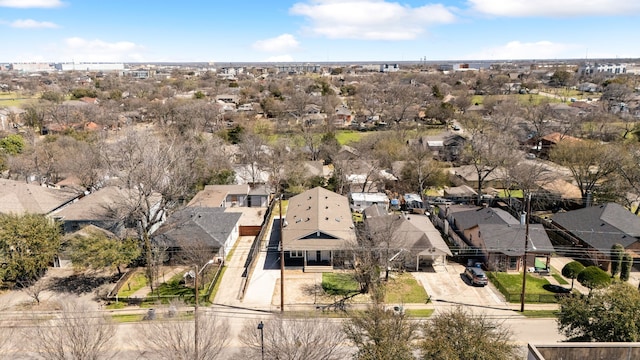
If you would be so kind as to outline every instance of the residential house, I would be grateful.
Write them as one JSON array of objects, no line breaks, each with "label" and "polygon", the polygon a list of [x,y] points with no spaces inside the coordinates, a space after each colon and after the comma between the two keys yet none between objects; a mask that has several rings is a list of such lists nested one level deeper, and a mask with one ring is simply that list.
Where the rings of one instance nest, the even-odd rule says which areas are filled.
[{"label": "residential house", "polygon": [[269,184],[270,175],[268,171],[263,170],[259,164],[255,163],[243,164],[234,164],[233,168],[235,176],[235,184],[247,184],[251,186],[264,185]]},{"label": "residential house", "polygon": [[383,252],[383,258],[387,259],[390,267],[396,264],[401,268],[414,268],[418,272],[421,266],[446,265],[446,257],[453,255],[440,233],[426,216],[413,214],[405,217],[399,214],[387,214],[380,216],[367,216],[365,220],[365,235],[371,238]]},{"label": "residential house", "polygon": [[[525,250],[526,228],[524,216],[520,221],[504,210],[496,208],[468,206],[464,205],[448,205],[439,212],[439,218],[446,220],[451,227],[470,248],[466,250],[474,261],[482,261],[488,269],[502,271],[522,271],[522,265],[521,260]],[[547,270],[550,256],[555,250],[543,226],[539,224],[529,224],[529,241],[527,245],[527,264],[538,264],[540,268]]]},{"label": "residential house", "polygon": [[334,161],[335,167],[342,170],[341,172],[349,191],[356,192],[376,192],[383,191],[388,183],[394,183],[398,181],[398,178],[388,171],[379,167],[376,161],[354,159],[356,160],[338,160]]},{"label": "residential house", "polygon": [[323,124],[326,118],[326,114],[322,113],[321,108],[317,105],[313,104],[309,104],[305,106],[304,113],[302,116],[302,120],[305,125],[310,126],[319,125]]},{"label": "residential house", "polygon": [[580,251],[581,259],[589,259],[596,265],[608,271],[610,265],[610,256],[612,245],[620,244],[636,258],[640,257],[640,218],[619,204],[613,203],[608,203],[597,206],[593,206],[552,215],[550,226],[557,231],[553,232],[563,244],[569,244]]},{"label": "residential house", "polygon": [[389,209],[390,199],[386,194],[382,193],[353,192],[349,193],[349,202],[351,206],[351,210],[357,212],[361,212],[365,209],[373,205],[378,205],[382,206],[387,210]]},{"label": "residential house", "polygon": [[165,250],[168,257],[168,262],[179,263],[194,261],[193,257],[202,258],[203,253],[207,256],[216,256],[223,258],[229,253],[239,236],[239,221],[242,215],[238,212],[227,212],[225,208],[217,207],[186,207],[170,215],[166,221],[154,234],[152,238],[152,245]]},{"label": "residential house", "polygon": [[350,127],[354,119],[354,115],[347,105],[342,104],[337,106],[335,111],[334,118],[334,126],[339,127]]},{"label": "residential house", "polygon": [[196,194],[193,199],[189,202],[187,206],[204,207],[267,207],[268,203],[269,193],[262,187],[258,187],[253,189],[246,183],[241,185],[206,185],[204,189]]},{"label": "residential house", "polygon": [[570,142],[581,141],[581,139],[557,132],[552,133],[548,134],[539,139],[539,144],[533,144],[538,150],[537,156],[544,159],[548,159],[550,153],[554,146],[558,144],[561,141],[568,141]]},{"label": "residential house", "polygon": [[356,244],[356,235],[349,204],[349,200],[345,197],[320,187],[317,187],[306,191],[289,199],[286,215],[286,225],[283,229],[282,234],[283,251],[285,252],[285,265],[290,266],[302,266],[304,271],[321,271],[331,269],[335,266],[344,265],[352,259],[350,251]]},{"label": "residential house", "polygon": [[0,213],[5,214],[14,214],[18,215],[27,214],[37,214],[48,215],[79,197],[82,193],[71,189],[58,189],[46,187],[39,184],[0,178]]},{"label": "residential house", "polygon": [[[480,179],[476,167],[473,165],[465,165],[459,167],[451,168],[450,171],[454,176],[454,183],[458,185],[466,185],[477,190]],[[483,179],[483,190],[489,187],[498,188],[503,188],[502,183],[507,177],[506,171],[504,168],[498,167]]]},{"label": "residential house", "polygon": [[[85,226],[89,225],[93,225],[118,235],[123,235],[127,228],[136,228],[138,224],[132,223],[127,223],[127,219],[122,212],[126,208],[131,207],[131,202],[135,202],[137,197],[132,191],[116,186],[107,186],[85,196],[81,197],[65,206],[51,213],[51,217],[61,222],[64,233],[71,233],[79,230]],[[159,205],[161,199],[161,195],[151,196],[151,206],[155,208]]]}]

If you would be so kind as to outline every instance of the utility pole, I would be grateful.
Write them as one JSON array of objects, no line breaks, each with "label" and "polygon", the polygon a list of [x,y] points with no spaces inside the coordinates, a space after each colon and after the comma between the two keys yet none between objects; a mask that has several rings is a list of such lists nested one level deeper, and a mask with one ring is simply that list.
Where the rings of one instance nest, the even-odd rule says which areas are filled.
[{"label": "utility pole", "polygon": [[281,292],[280,303],[281,313],[284,313],[284,256],[283,233],[283,226],[282,209],[282,205],[283,195],[280,191],[279,202],[279,215],[280,245],[280,273],[281,277],[280,286],[280,294]]},{"label": "utility pole", "polygon": [[194,321],[194,359],[199,360],[199,332],[198,319],[199,297],[199,290],[198,277],[201,272],[209,265],[214,262],[213,258],[206,263],[201,267],[203,268],[198,269],[198,264],[194,265],[195,271],[194,281],[195,291]]},{"label": "utility pole", "polygon": [[531,200],[531,194],[529,191],[525,198],[526,202],[525,227],[525,241],[524,245],[523,266],[522,290],[521,295],[521,307],[520,311],[524,313],[525,307],[525,289],[526,285],[527,263],[527,253],[529,238],[529,224],[530,220]]}]

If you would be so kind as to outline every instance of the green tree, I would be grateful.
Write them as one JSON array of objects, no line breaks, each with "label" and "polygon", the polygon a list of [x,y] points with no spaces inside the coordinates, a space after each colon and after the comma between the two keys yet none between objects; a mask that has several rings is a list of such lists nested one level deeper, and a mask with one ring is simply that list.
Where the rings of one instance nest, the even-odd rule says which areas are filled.
[{"label": "green tree", "polygon": [[18,282],[28,283],[42,276],[60,249],[60,230],[58,226],[42,215],[30,214],[24,215],[0,214],[0,262],[3,266],[0,270],[0,279],[6,286]]},{"label": "green tree", "polygon": [[620,279],[625,282],[629,280],[631,269],[633,266],[633,258],[631,254],[627,252],[625,252],[622,259],[620,275]]},{"label": "green tree", "polygon": [[576,295],[560,298],[560,309],[557,320],[558,328],[569,340],[581,341],[612,342],[635,342],[640,340],[640,292],[632,286],[626,283],[616,283],[606,289],[596,291],[588,295]]},{"label": "green tree", "polygon": [[25,143],[24,138],[20,135],[12,134],[0,139],[0,148],[5,152],[10,155],[15,155],[19,154],[23,152],[25,148]]},{"label": "green tree", "polygon": [[611,283],[611,279],[608,273],[596,266],[588,266],[582,271],[578,274],[577,279],[579,283],[591,290],[596,289],[607,287]]},{"label": "green tree", "polygon": [[572,280],[571,289],[573,289],[574,285],[574,281],[578,276],[585,268],[581,263],[576,261],[573,261],[568,263],[563,267],[561,271],[563,276],[564,276],[571,279]]},{"label": "green tree", "polygon": [[417,324],[409,321],[405,314],[386,309],[380,304],[374,304],[363,312],[354,314],[344,325],[344,331],[347,337],[358,349],[353,359],[362,360],[413,360],[412,350],[412,343],[416,336]]},{"label": "green tree", "polygon": [[127,265],[140,256],[141,252],[137,239],[126,239],[122,240],[115,238],[110,238],[102,231],[96,230],[88,232],[86,235],[77,235],[70,240],[69,245],[71,252],[71,260],[75,269],[91,269],[95,270],[110,269],[115,269],[122,275],[121,266]]},{"label": "green tree", "polygon": [[557,86],[566,86],[572,78],[572,74],[569,72],[565,70],[556,70],[550,79],[551,83]]},{"label": "green tree", "polygon": [[64,100],[64,96],[61,92],[55,91],[44,91],[41,95],[41,99],[50,101],[56,103],[60,103]]},{"label": "green tree", "polygon": [[511,334],[509,330],[500,323],[489,319],[484,315],[477,315],[467,312],[461,307],[456,307],[448,311],[437,315],[428,321],[424,323],[422,335],[419,346],[422,359],[440,359],[447,360],[470,359],[497,360],[518,358],[517,346],[510,340]]},{"label": "green tree", "polygon": [[620,244],[614,244],[611,249],[610,259],[611,265],[611,276],[612,278],[619,274],[622,265],[622,261],[624,253],[624,247]]},{"label": "green tree", "polygon": [[228,130],[227,133],[228,139],[231,144],[239,144],[242,140],[242,136],[245,131],[243,130],[245,130],[242,126],[238,125]]}]

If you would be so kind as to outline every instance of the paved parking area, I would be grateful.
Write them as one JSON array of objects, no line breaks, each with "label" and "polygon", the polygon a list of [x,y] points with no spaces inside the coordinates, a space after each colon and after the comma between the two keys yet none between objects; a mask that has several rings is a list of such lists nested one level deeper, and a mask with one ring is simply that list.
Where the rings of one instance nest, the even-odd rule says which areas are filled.
[{"label": "paved parking area", "polygon": [[423,286],[431,298],[432,303],[437,312],[439,308],[448,308],[452,306],[460,305],[487,312],[495,312],[512,311],[511,305],[505,302],[502,296],[492,284],[482,287],[472,286],[462,274],[465,267],[457,263],[449,262],[447,265],[441,266],[437,272],[412,272],[412,274]]}]

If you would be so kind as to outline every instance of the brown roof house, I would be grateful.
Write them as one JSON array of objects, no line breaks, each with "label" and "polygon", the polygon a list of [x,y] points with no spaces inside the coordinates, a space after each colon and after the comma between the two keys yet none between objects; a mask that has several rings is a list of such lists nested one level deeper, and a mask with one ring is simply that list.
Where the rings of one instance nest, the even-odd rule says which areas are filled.
[{"label": "brown roof house", "polygon": [[336,266],[344,264],[352,258],[349,250],[356,246],[356,235],[349,204],[349,200],[345,197],[320,187],[316,187],[293,197],[289,201],[282,236],[285,264],[289,266],[301,266],[304,271],[327,271]]},{"label": "brown roof house", "polygon": [[77,198],[82,193],[67,189],[56,189],[42,186],[38,184],[0,178],[0,213],[9,214],[41,214],[46,215],[52,212]]},{"label": "brown roof house", "polygon": [[189,202],[188,206],[207,207],[268,207],[269,192],[263,187],[256,187],[253,189],[247,184],[241,185],[206,185],[204,189],[196,194],[193,199]]},{"label": "brown roof house", "polygon": [[[119,236],[125,236],[128,229],[132,231],[137,227],[137,224],[131,223],[126,213],[136,202],[137,197],[133,191],[116,186],[107,186],[85,196],[51,213],[50,216],[59,221],[63,224],[63,232],[68,233],[75,232],[88,225],[93,225],[113,233]],[[161,194],[156,194],[150,198],[152,208],[156,208],[161,200]],[[164,214],[160,212],[157,214],[164,218]]]}]

